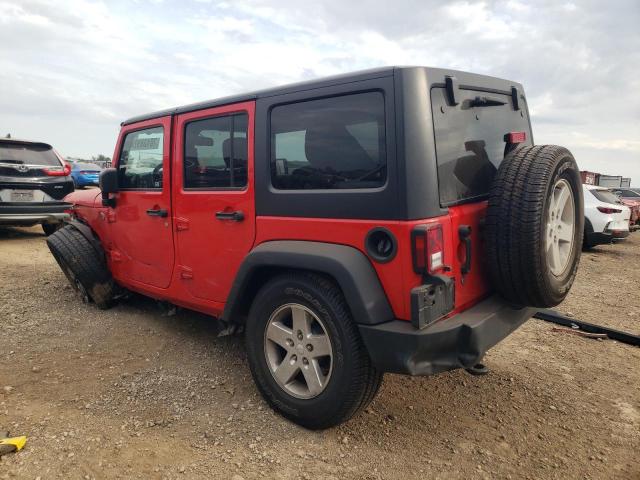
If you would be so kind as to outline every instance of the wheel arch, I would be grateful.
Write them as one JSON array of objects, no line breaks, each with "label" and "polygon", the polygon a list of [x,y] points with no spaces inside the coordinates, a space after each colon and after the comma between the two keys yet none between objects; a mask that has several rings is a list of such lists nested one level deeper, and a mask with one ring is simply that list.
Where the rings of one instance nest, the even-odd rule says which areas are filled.
[{"label": "wheel arch", "polygon": [[259,245],[248,254],[238,270],[226,302],[222,318],[231,323],[241,323],[243,317],[247,315],[253,299],[260,288],[273,276],[292,270],[317,272],[331,277],[343,292],[346,301],[356,323],[371,325],[388,321],[394,318],[393,312],[375,270],[365,255],[358,250],[350,246],[320,242],[306,241],[283,241],[268,241]]}]

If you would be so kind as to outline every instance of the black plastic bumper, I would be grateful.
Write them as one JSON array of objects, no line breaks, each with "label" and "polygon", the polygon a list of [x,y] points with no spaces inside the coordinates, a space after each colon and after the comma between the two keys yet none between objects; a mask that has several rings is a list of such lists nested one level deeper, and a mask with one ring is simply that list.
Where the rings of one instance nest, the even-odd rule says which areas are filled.
[{"label": "black plastic bumper", "polygon": [[61,222],[69,218],[69,215],[64,211],[71,208],[72,204],[65,202],[45,202],[41,203],[35,202],[25,202],[23,203],[0,203],[0,224],[9,225],[32,225],[38,223],[56,223]]},{"label": "black plastic bumper", "polygon": [[413,375],[428,375],[454,369],[471,367],[480,361],[488,350],[515,330],[534,314],[538,309],[528,307],[517,309],[511,306],[498,297],[493,296],[465,311],[450,318],[438,321],[424,329],[417,329],[409,321],[397,320],[376,325],[359,325],[361,335],[375,366],[381,371]]}]

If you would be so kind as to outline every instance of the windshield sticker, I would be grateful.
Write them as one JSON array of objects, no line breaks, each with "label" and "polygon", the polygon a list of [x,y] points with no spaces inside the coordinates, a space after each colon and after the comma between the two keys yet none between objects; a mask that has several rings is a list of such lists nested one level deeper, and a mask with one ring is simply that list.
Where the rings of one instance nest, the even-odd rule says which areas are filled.
[{"label": "windshield sticker", "polygon": [[131,150],[154,150],[158,149],[159,145],[160,137],[154,138],[139,138],[135,139],[132,143]]}]

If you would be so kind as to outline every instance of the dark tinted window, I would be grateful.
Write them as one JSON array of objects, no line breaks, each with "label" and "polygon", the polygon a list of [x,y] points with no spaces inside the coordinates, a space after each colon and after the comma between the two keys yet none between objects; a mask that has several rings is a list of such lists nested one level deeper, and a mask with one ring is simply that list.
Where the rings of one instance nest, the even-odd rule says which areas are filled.
[{"label": "dark tinted window", "polygon": [[248,157],[247,132],[248,116],[244,114],[237,114],[199,120],[188,123],[185,130],[184,151],[184,188],[241,188],[247,186],[247,163]]},{"label": "dark tinted window", "polygon": [[164,136],[162,127],[154,127],[129,133],[125,137],[118,164],[118,170],[119,188],[124,189],[162,189],[163,161],[163,142]]},{"label": "dark tinted window", "polygon": [[[506,95],[465,90],[458,90],[462,98],[457,106],[450,106],[445,101],[445,88],[433,88],[431,93],[434,124],[440,200],[442,205],[449,205],[486,196],[498,167],[504,157],[505,144],[504,135],[510,132],[526,132],[527,137],[526,144],[531,144],[530,133],[525,107],[517,111],[513,109],[510,97]],[[521,97],[520,102],[522,107],[525,100]]]},{"label": "dark tinted window", "polygon": [[275,107],[271,114],[271,166],[273,187],[280,189],[338,189],[373,188],[383,186],[386,180],[386,151],[383,95],[379,92],[363,93],[303,102]]},{"label": "dark tinted window", "polygon": [[619,197],[612,192],[608,190],[589,190],[598,200],[602,202],[616,204],[621,202]]},{"label": "dark tinted window", "polygon": [[54,152],[51,146],[44,144],[26,144],[18,142],[0,142],[0,162],[15,164],[35,165],[44,166],[60,166],[61,164],[58,158]]}]

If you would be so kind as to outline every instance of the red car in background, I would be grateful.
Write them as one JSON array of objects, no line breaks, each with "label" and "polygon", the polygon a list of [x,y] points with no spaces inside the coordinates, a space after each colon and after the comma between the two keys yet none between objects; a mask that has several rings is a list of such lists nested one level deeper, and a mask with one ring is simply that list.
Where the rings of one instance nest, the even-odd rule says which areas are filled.
[{"label": "red car in background", "polygon": [[612,192],[618,196],[624,205],[628,206],[631,210],[630,226],[634,229],[633,226],[636,229],[640,228],[640,193],[639,193],[632,189],[612,189]]}]

